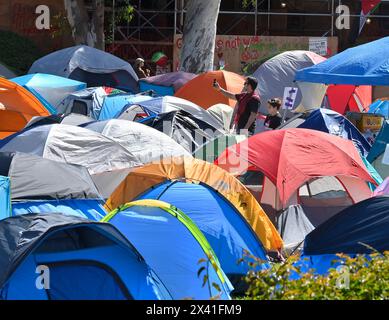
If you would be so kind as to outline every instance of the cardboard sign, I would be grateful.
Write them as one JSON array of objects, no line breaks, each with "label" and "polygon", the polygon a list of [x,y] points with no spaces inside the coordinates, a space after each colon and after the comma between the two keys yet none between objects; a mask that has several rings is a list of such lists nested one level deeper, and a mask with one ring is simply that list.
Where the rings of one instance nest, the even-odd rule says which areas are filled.
[{"label": "cardboard sign", "polygon": [[294,107],[295,102],[298,90],[298,88],[288,87],[287,86],[284,90],[284,94],[283,98],[282,109],[292,110]]},{"label": "cardboard sign", "polygon": [[327,54],[328,42],[327,38],[323,37],[319,38],[314,37],[316,38],[310,38],[309,41],[309,51],[315,52],[317,54],[322,56],[326,56]]}]

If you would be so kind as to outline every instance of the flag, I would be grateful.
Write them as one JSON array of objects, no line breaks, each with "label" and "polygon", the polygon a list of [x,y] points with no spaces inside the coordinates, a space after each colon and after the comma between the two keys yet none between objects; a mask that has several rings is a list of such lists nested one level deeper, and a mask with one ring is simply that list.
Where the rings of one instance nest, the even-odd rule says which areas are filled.
[{"label": "flag", "polygon": [[360,21],[359,34],[360,34],[365,24],[368,17],[371,13],[375,11],[381,2],[381,0],[361,0],[362,4],[362,8],[360,17]]}]

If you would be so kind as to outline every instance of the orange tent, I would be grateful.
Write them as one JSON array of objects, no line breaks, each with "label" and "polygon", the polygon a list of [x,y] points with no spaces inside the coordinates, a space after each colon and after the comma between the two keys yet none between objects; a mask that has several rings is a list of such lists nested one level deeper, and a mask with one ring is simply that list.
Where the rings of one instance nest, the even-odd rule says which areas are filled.
[{"label": "orange tent", "polygon": [[25,126],[32,117],[37,116],[46,116],[50,114],[35,96],[21,86],[11,81],[1,78],[0,79],[0,139],[19,131]]},{"label": "orange tent", "polygon": [[235,93],[239,93],[243,90],[244,81],[243,77],[235,73],[227,71],[210,71],[199,75],[187,83],[176,92],[175,96],[188,100],[206,109],[216,104],[221,103],[229,105],[234,108],[236,102],[235,100],[229,99],[213,88],[213,82],[215,78],[223,89]]},{"label": "orange tent", "polygon": [[197,159],[196,158],[175,158],[170,161],[163,160],[140,167],[133,169],[114,191],[105,204],[105,208],[109,211],[111,211],[126,203],[135,199],[147,190],[167,180],[179,180],[194,183],[203,183],[211,187],[225,197],[241,214],[246,220],[260,239],[266,250],[279,250],[283,245],[282,239],[272,223],[248,189],[237,179],[221,168],[213,164]]}]

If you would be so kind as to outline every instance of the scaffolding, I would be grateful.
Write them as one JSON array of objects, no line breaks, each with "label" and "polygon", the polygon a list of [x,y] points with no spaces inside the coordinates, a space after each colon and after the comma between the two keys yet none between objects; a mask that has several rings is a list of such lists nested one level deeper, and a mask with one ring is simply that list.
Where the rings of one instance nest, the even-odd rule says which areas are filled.
[{"label": "scaffolding", "polygon": [[[321,12],[301,12],[293,8],[301,7],[303,2],[299,0],[255,0],[254,5],[250,4],[247,8],[238,10],[224,10],[222,5],[219,14],[217,30],[217,35],[239,35],[243,34],[250,35],[300,35],[304,34],[312,36],[334,36],[336,32],[334,31],[335,19],[339,16],[335,9],[342,4],[342,0],[310,0],[304,2],[322,8]],[[138,0],[136,4],[131,1],[134,6],[134,19],[125,25],[113,25],[112,32],[112,42],[107,50],[124,57],[131,62],[137,57],[145,58],[146,63],[150,63],[150,58],[153,52],[162,51],[166,53],[168,57],[172,57],[175,36],[183,33],[184,20],[186,11],[185,0],[144,1]],[[293,20],[295,26],[300,27],[302,21],[308,20],[320,25],[320,29],[300,29],[293,34]],[[274,22],[283,21],[284,27],[277,30]],[[231,3],[241,2],[241,0],[222,0],[222,4]],[[384,18],[389,18],[389,16],[377,15],[372,15],[371,18],[379,17]],[[113,6],[112,10],[114,15],[115,0],[113,0]],[[350,17],[359,17],[359,15],[350,15]],[[242,31],[246,33],[237,33]]]}]

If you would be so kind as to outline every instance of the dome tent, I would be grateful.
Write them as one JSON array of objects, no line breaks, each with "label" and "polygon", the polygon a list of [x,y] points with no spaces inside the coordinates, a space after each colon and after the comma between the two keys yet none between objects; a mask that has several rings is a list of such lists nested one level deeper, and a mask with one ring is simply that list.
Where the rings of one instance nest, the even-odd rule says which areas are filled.
[{"label": "dome tent", "polygon": [[[0,240],[0,298],[8,300],[130,300],[134,299],[147,300],[171,299],[161,282],[134,247],[130,244],[116,228],[108,224],[89,221],[81,218],[55,213],[41,215],[37,214],[31,214],[13,217],[0,221],[0,232],[3,236]],[[37,287],[37,268],[43,265],[49,268],[50,276],[49,290]]]},{"label": "dome tent", "polygon": [[[205,300],[220,295],[220,299],[227,300],[232,287],[225,275],[211,247],[201,232],[191,220],[182,212],[173,206],[162,201],[148,200],[142,200],[126,204],[113,211],[103,220],[117,227],[140,252],[150,266],[158,275],[173,299],[180,299],[189,298]],[[216,290],[215,286],[209,285],[203,285],[203,277],[197,276],[200,267],[199,262],[201,258],[205,260],[205,272],[208,276],[208,283],[219,285],[220,291]]]},{"label": "dome tent", "polygon": [[131,65],[127,62],[107,52],[84,45],[78,45],[53,52],[35,61],[31,67],[28,73],[46,73],[64,77],[87,83],[87,87],[102,86],[107,86],[130,91],[134,93],[138,93],[138,86],[137,84],[138,78]]}]

